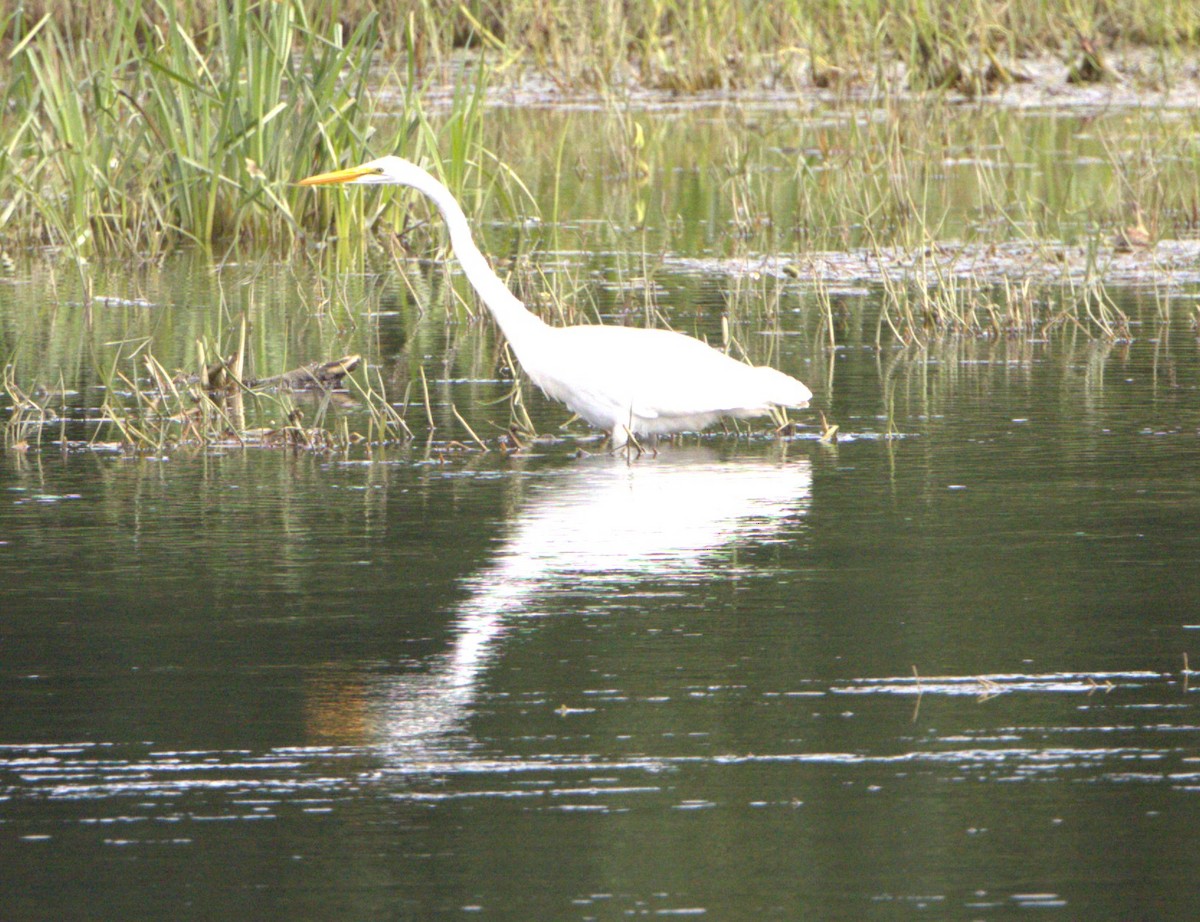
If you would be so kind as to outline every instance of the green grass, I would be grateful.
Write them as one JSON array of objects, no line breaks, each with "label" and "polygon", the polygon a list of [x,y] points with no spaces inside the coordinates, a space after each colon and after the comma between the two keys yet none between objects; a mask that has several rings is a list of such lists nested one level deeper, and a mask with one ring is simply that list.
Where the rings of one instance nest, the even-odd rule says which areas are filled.
[{"label": "green grass", "polygon": [[[510,215],[529,208],[521,183],[484,144],[482,103],[489,89],[535,70],[565,89],[591,87],[613,95],[634,84],[682,93],[746,87],[808,90],[816,86],[871,86],[886,95],[899,87],[983,94],[1011,77],[1020,55],[1049,52],[1065,60],[1079,57],[1081,47],[1152,46],[1164,57],[1200,44],[1200,10],[1185,1],[1075,4],[1016,0],[1008,4],[805,0],[776,4],[739,0],[576,3],[562,0],[400,2],[380,10],[360,0],[328,5],[305,0],[239,0],[193,4],[121,0],[109,5],[36,0],[0,15],[0,239],[11,246],[50,245],[85,259],[101,253],[151,257],[186,243],[221,248],[246,244],[284,251],[302,234],[349,241],[364,228],[404,233],[411,226],[388,199],[318,195],[290,184],[306,173],[396,150],[429,163],[476,214],[494,199]],[[861,210],[902,222],[913,204],[915,174],[873,172],[872,164],[910,143],[906,137],[878,137],[869,123],[862,141],[869,161],[866,189],[880,195]],[[653,137],[626,109],[614,114],[612,151],[628,176],[645,175]],[[432,122],[421,99],[428,86],[448,82],[455,84],[452,111]],[[464,70],[455,52],[464,46],[483,54],[485,64]],[[390,108],[386,131],[376,116],[383,97]]]},{"label": "green grass", "polygon": [[[1104,0],[1083,4],[1062,0],[1014,0],[1001,4],[980,0],[965,3],[929,0],[787,0],[775,3],[740,0],[605,0],[589,4],[566,0],[409,0],[392,4],[382,13],[385,41],[391,54],[404,53],[406,47],[387,36],[401,36],[408,21],[418,24],[420,60],[427,63],[442,61],[455,49],[465,46],[493,51],[507,67],[531,67],[547,72],[560,85],[617,88],[629,80],[648,87],[677,91],[771,85],[794,88],[811,85],[811,80],[874,79],[882,77],[889,61],[905,63],[914,86],[981,85],[990,64],[1033,53],[1070,54],[1083,38],[1105,47],[1139,45],[1173,49],[1200,44],[1200,10],[1189,0]],[[347,3],[347,9],[366,9],[366,2]]]},{"label": "green grass", "polygon": [[9,39],[4,84],[7,141],[0,153],[0,191],[6,236],[25,242],[60,246],[83,258],[100,252],[151,255],[183,242],[219,245],[248,239],[271,244],[293,237],[303,225],[326,222],[328,206],[286,185],[317,164],[365,150],[371,112],[367,89],[378,40],[377,21],[368,15],[347,33],[331,17],[315,22],[300,3],[239,1],[215,5],[203,26],[176,17],[177,5],[166,0],[145,4],[117,2],[99,37],[79,34],[57,18],[33,20],[18,9],[2,24]]},{"label": "green grass", "polygon": [[[84,259],[97,255],[155,256],[183,244],[220,248],[250,245],[280,252],[304,235],[345,240],[379,225],[402,231],[405,219],[377,198],[316,195],[293,184],[304,175],[402,148],[411,159],[427,159],[470,208],[490,197],[493,182],[510,209],[520,187],[481,146],[482,102],[490,72],[482,66],[457,86],[449,115],[432,124],[421,104],[422,91],[438,76],[421,72],[416,19],[398,24],[387,40],[405,42],[399,69],[380,68],[388,57],[379,18],[372,11],[287,0],[245,0],[194,7],[158,0],[147,4],[118,0],[111,16],[88,20],[78,8],[67,16],[58,6],[38,19],[36,8],[21,7],[0,19],[0,139],[0,240],[11,246],[52,246]],[[381,93],[389,94],[389,130],[381,133],[375,113]]]}]

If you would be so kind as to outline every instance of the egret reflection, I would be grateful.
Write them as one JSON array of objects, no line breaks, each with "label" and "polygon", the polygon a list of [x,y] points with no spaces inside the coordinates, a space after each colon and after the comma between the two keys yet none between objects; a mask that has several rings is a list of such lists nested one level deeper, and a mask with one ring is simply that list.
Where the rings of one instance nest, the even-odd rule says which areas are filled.
[{"label": "egret reflection", "polygon": [[723,459],[702,449],[664,451],[653,463],[632,464],[610,456],[590,458],[536,479],[494,562],[468,580],[470,596],[456,611],[451,649],[429,661],[421,673],[383,678],[372,692],[371,721],[380,744],[395,764],[414,767],[451,758],[471,745],[465,727],[488,663],[496,657],[501,638],[519,616],[537,614],[556,589],[584,595],[606,583],[629,589],[631,583],[677,579],[689,581],[724,576],[721,558],[731,547],[787,540],[809,507],[812,468],[807,460]]}]

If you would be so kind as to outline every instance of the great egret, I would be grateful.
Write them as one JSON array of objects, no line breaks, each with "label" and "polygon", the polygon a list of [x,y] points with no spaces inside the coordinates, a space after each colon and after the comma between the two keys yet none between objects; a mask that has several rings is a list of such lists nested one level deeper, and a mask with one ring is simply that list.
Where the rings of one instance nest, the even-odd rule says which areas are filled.
[{"label": "great egret", "polygon": [[802,382],[771,367],[752,366],[732,358],[687,335],[665,330],[596,325],[551,327],[528,310],[493,271],[475,243],[466,216],[448,188],[420,166],[396,156],[386,156],[358,166],[312,176],[300,181],[300,185],[351,184],[381,184],[409,186],[426,195],[441,212],[449,231],[451,245],[469,282],[498,324],[528,377],[549,397],[562,402],[587,422],[610,433],[613,449],[622,448],[637,437],[700,430],[724,417],[749,418],[768,414],[776,407],[805,407],[813,395]]}]

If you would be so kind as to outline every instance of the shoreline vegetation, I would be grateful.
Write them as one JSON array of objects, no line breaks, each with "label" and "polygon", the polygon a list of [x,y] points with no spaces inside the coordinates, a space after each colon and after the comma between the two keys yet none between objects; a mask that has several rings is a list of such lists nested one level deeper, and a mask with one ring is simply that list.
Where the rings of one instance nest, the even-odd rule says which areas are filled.
[{"label": "shoreline vegetation", "polygon": [[[396,151],[436,169],[477,225],[517,227],[515,250],[499,261],[558,317],[570,314],[558,291],[580,283],[541,272],[520,229],[538,226],[543,243],[584,217],[609,227],[606,248],[634,254],[629,270],[645,282],[662,265],[736,278],[735,286],[770,294],[772,285],[805,285],[814,309],[814,349],[839,347],[840,289],[860,283],[878,292],[883,304],[875,337],[918,348],[952,336],[986,340],[1063,329],[1110,342],[1127,341],[1137,326],[1105,292],[1108,283],[1156,290],[1200,283],[1200,8],[1191,0],[1075,3],[1017,0],[1005,4],[866,0],[575,2],[564,0],[409,0],[393,4],[291,0],[118,1],[103,8],[60,0],[30,0],[0,14],[0,276],[36,262],[48,272],[75,276],[89,318],[100,264],[146,265],[194,249],[213,262],[302,258],[326,276],[428,253],[446,240],[435,215],[391,194],[317,195],[294,184],[303,176]],[[176,385],[146,347],[118,345],[91,358],[107,391],[133,394],[101,408],[119,441],[155,448],[178,440],[255,442],[194,384]],[[1025,182],[1030,160],[1054,158],[1052,147],[1013,149],[1015,120],[1030,112],[1068,112],[1090,139],[1072,164],[1054,164],[1042,189]],[[699,259],[675,198],[680,147],[693,148],[688,169],[727,214],[727,252]],[[370,361],[346,380],[371,417],[369,441],[411,436]],[[250,329],[231,314],[198,337],[198,369],[214,354],[245,354],[286,320]],[[587,134],[568,117],[539,135],[498,139],[496,107],[588,110]],[[661,114],[701,107],[754,110],[738,129],[701,140],[674,133]],[[3,383],[11,408],[9,446],[48,426],[45,405],[9,366]],[[603,212],[564,216],[560,180],[567,174],[604,185]],[[267,412],[295,445],[292,398],[271,396]],[[404,403],[433,417],[424,378],[400,382]],[[966,191],[972,196],[972,225],[947,219]],[[302,436],[327,447],[357,441],[339,419],[331,440]],[[0,333],[0,367],[23,358]],[[758,310],[734,298],[730,315]],[[472,309],[460,292],[447,310]]]},{"label": "shoreline vegetation", "polygon": [[270,19],[282,13],[298,21],[301,41],[333,41],[340,30],[346,42],[394,63],[412,56],[410,76],[440,67],[462,49],[494,54],[499,72],[529,68],[549,76],[558,86],[615,89],[623,84],[676,92],[777,86],[796,91],[833,82],[868,79],[885,73],[893,63],[904,64],[911,88],[985,91],[1019,70],[1018,61],[1048,54],[1075,61],[1074,79],[1083,82],[1102,75],[1106,52],[1148,47],[1169,55],[1200,45],[1200,10],[1190,0],[1094,0],[1085,4],[1048,0],[1012,0],[1004,4],[926,0],[792,0],[772,4],[738,0],[608,0],[584,4],[569,0],[401,0],[383,5],[367,0],[319,3],[314,0],[203,0],[190,4],[117,2],[115,18],[103,7],[63,0],[27,0],[7,16],[2,47],[6,55],[44,19],[56,38],[71,44],[102,43],[116,45],[135,37],[148,51],[165,31],[180,28],[200,53],[212,52],[232,36],[227,17]]},{"label": "shoreline vegetation", "polygon": [[[835,106],[884,111],[914,97],[977,101],[1032,82],[1061,96],[1089,87],[1121,84],[1153,106],[1157,97],[1200,88],[1200,7],[1184,0],[1065,4],[1028,0],[1005,4],[804,0],[774,5],[741,0],[569,3],[562,0],[454,3],[442,0],[376,5],[353,0],[331,5],[302,0],[239,0],[190,4],[117,0],[111,11],[56,0],[32,0],[0,16],[0,239],[9,249],[49,245],[77,255],[153,256],[178,245],[290,247],[305,232],[351,236],[351,226],[380,220],[331,197],[313,196],[291,184],[303,174],[394,149],[438,163],[450,188],[478,211],[489,196],[475,191],[499,174],[509,206],[519,198],[520,178],[504,175],[504,152],[483,150],[483,103],[516,87],[535,87],[544,105],[582,91],[610,101],[617,116],[646,92],[677,98],[769,92],[807,101],[823,93]],[[928,106],[931,132],[954,113],[937,101]]]}]

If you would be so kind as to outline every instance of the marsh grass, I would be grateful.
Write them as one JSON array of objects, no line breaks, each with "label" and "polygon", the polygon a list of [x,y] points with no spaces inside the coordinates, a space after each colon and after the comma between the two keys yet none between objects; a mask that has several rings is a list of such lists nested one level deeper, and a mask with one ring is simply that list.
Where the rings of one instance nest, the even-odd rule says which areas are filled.
[{"label": "marsh grass", "polygon": [[[511,212],[526,211],[519,176],[482,144],[482,101],[489,87],[532,67],[561,86],[596,85],[613,101],[631,81],[675,93],[757,86],[805,87],[834,69],[887,90],[894,85],[979,94],[1012,78],[1008,61],[1042,50],[1069,58],[1081,42],[1150,45],[1169,56],[1200,42],[1200,12],[1185,0],[1080,5],[1024,0],[1011,4],[802,0],[791,4],[748,4],[742,0],[567,3],[560,0],[518,0],[504,4],[453,4],[432,0],[375,7],[358,0],[331,6],[298,0],[253,0],[187,5],[119,0],[110,9],[34,0],[0,17],[3,142],[0,153],[0,226],[10,240],[60,246],[83,258],[105,253],[151,255],[187,241],[218,247],[244,242],[283,248],[305,231],[350,242],[362,227],[411,231],[399,212],[379,202],[310,193],[287,184],[304,173],[398,149],[433,165],[474,215],[490,197]],[[654,120],[630,117],[628,106],[615,106],[609,149],[626,178],[643,180],[653,174]],[[890,161],[907,137],[880,138],[867,118],[860,151],[868,157],[867,189],[876,194],[865,215],[902,222],[909,202],[888,196],[905,177],[871,172],[874,150]],[[455,85],[449,115],[432,123],[420,101],[423,92],[442,81]],[[373,117],[383,99],[393,116],[382,133]],[[454,49],[467,46],[485,56],[464,65]],[[888,62],[904,65],[897,79]]]},{"label": "marsh grass", "polygon": [[170,371],[153,352],[149,338],[106,344],[96,356],[95,389],[103,395],[97,406],[79,404],[79,394],[63,386],[53,390],[23,383],[17,366],[6,365],[2,388],[10,403],[4,446],[10,449],[44,448],[51,444],[62,448],[116,448],[135,453],[161,453],[179,449],[281,447],[323,451],[345,451],[354,445],[375,446],[407,442],[413,438],[401,412],[391,403],[379,368],[365,366],[344,377],[340,386],[312,386],[294,389],[288,381],[246,379],[245,372],[250,344],[244,323],[232,330],[233,350],[224,354],[212,341],[197,341],[193,369]]},{"label": "marsh grass", "polygon": [[[1042,49],[1066,56],[1078,39],[1151,44],[1167,56],[1197,43],[1200,13],[1183,2],[1056,6],[1031,0],[1011,4],[904,2],[749,4],[738,1],[579,4],[529,0],[500,5],[398,4],[376,12],[355,0],[331,8],[299,1],[238,0],[231,4],[115,3],[112,16],[47,0],[17,8],[0,21],[4,130],[0,156],[0,233],[13,242],[56,245],[86,259],[98,254],[151,256],[182,243],[286,249],[299,237],[335,242],[344,259],[362,261],[363,234],[391,233],[418,247],[428,214],[412,219],[408,197],[318,194],[288,184],[301,175],[399,149],[438,172],[473,216],[522,218],[547,201],[522,185],[532,175],[509,145],[485,141],[484,102],[489,90],[530,66],[569,84],[598,80],[607,113],[604,143],[633,212],[621,219],[633,228],[647,224],[670,135],[667,124],[622,102],[621,75],[675,92],[797,82],[783,77],[797,60],[835,59],[854,69],[886,72],[888,59],[907,62],[903,86],[980,93],[1002,68],[997,62]],[[817,133],[792,164],[750,123],[747,136],[713,158],[733,179],[724,193],[737,213],[739,235],[780,232],[778,192],[762,180],[762,170],[793,172],[801,207],[791,225],[801,244],[854,245],[858,226],[918,247],[961,188],[942,182],[950,120],[986,122],[988,114],[962,115],[938,92],[923,95],[908,115],[888,76],[881,95],[843,101],[851,131],[844,144],[831,145]],[[1136,157],[1115,143],[1106,152],[1123,185],[1088,206],[1112,224],[1140,209],[1154,232],[1198,224],[1195,121],[1174,134],[1159,132]],[[1055,205],[1044,198],[1013,201],[980,157],[974,182],[993,191],[993,212],[1012,227],[1030,227]],[[555,155],[555,176],[575,161],[565,135],[530,138]],[[454,87],[447,106],[433,118],[421,97],[446,82]],[[451,51],[464,45],[485,55],[465,62]],[[1051,194],[1071,194],[1066,182]]]},{"label": "marsh grass", "polygon": [[[643,84],[683,91],[783,79],[814,62],[869,73],[886,50],[939,71],[958,58],[1072,48],[1080,36],[1110,45],[1137,44],[1172,48],[1200,41],[1200,12],[1187,0],[1106,0],[1085,4],[1032,0],[953,3],[930,0],[794,0],[788,3],[752,3],[745,0],[673,0],[574,2],[567,0],[510,0],[504,3],[444,0],[402,0],[384,5],[361,0],[343,0],[334,6],[306,2],[307,11],[329,10],[324,21],[356,22],[378,13],[383,50],[393,58],[411,51],[422,69],[437,66],[457,49],[470,48],[493,52],[504,67],[537,66],[560,81],[611,84],[637,77]],[[108,40],[116,30],[107,20],[109,7],[90,0],[25,0],[20,16],[31,23],[47,13],[67,36]],[[180,7],[188,30],[204,37],[221,15],[220,3],[204,0]],[[165,10],[151,10],[149,23],[162,22]]]},{"label": "marsh grass", "polygon": [[368,77],[379,42],[375,16],[363,16],[348,33],[330,16],[313,18],[302,3],[243,0],[213,5],[206,17],[183,17],[180,5],[163,1],[146,4],[117,0],[110,15],[93,22],[100,34],[73,32],[72,20],[49,15],[31,23],[27,9],[18,8],[1,24],[9,47],[4,75],[5,142],[0,152],[0,191],[5,231],[27,242],[59,246],[82,258],[98,253],[154,255],[184,240],[211,246],[251,238],[266,244],[292,238],[304,223],[323,223],[324,207],[285,183],[336,155],[362,152],[369,130]]},{"label": "marsh grass", "polygon": [[[427,67],[446,60],[453,50],[465,46],[489,50],[506,70],[528,66],[548,75],[561,89],[586,85],[612,89],[632,85],[683,93],[767,86],[789,89],[897,81],[918,88],[950,88],[979,94],[1015,77],[1013,62],[1025,55],[1048,52],[1071,58],[1086,44],[1108,47],[1147,45],[1171,52],[1200,43],[1200,11],[1187,0],[1106,0],[1088,4],[1027,0],[998,4],[975,0],[959,3],[930,0],[794,0],[788,3],[752,3],[745,0],[674,0],[574,2],[567,0],[511,0],[505,3],[453,3],[448,0],[407,0],[384,10],[384,36],[398,36],[409,19],[419,24],[418,57]],[[394,54],[406,50],[393,39],[389,43]]]}]

